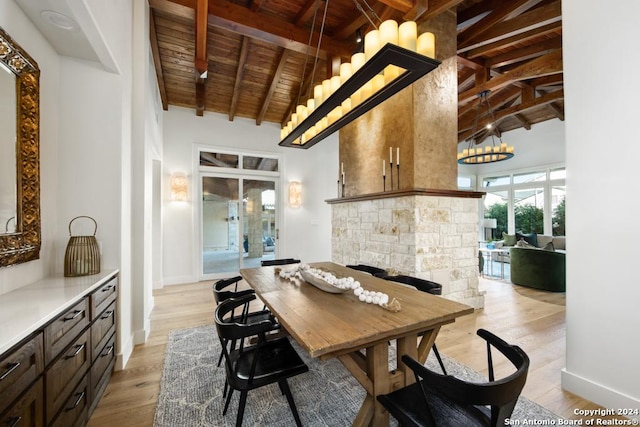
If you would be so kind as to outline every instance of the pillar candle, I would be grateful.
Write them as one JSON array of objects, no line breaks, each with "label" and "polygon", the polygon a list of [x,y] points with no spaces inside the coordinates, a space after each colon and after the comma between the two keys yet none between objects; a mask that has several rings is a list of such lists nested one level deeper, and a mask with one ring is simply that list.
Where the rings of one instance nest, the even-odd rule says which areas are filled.
[{"label": "pillar candle", "polygon": [[325,79],[322,83],[322,95],[323,101],[327,101],[326,100],[331,94],[331,84],[329,79]]},{"label": "pillar candle", "polygon": [[373,30],[365,35],[364,46],[365,53],[365,57],[367,61],[377,53],[380,48],[380,39],[378,30]]},{"label": "pillar candle", "polygon": [[383,159],[382,164],[382,170],[383,176],[386,176],[386,163]]},{"label": "pillar candle", "polygon": [[399,147],[397,147],[396,163],[399,167]]},{"label": "pillar candle", "polygon": [[365,61],[366,61],[365,54],[361,52],[357,53],[356,53],[351,56],[351,65],[352,71],[351,69],[352,74],[353,74],[364,65]]},{"label": "pillar candle", "polygon": [[315,99],[311,99],[311,98],[307,100],[307,115],[311,114],[315,109]]},{"label": "pillar candle", "polygon": [[399,37],[399,46],[415,52],[416,51],[417,37],[417,26],[416,22],[412,21],[406,21],[400,25],[398,29]]},{"label": "pillar candle", "polygon": [[429,32],[425,32],[418,37],[417,42],[417,52],[423,55],[431,58],[435,58],[435,37],[433,33]]},{"label": "pillar candle", "polygon": [[385,79],[383,74],[378,74],[373,77],[372,81],[373,87],[373,91],[374,93],[382,89],[385,85]]},{"label": "pillar candle", "polygon": [[390,158],[389,162],[391,165],[392,161],[392,147],[389,147]]},{"label": "pillar candle", "polygon": [[396,21],[392,20],[386,20],[380,24],[379,28],[380,48],[389,43],[396,45],[398,44],[398,25]]},{"label": "pillar candle", "polygon": [[323,89],[322,84],[317,84],[319,85],[314,86],[314,102],[316,107],[320,105],[322,103],[323,99]]},{"label": "pillar candle", "polygon": [[351,77],[352,73],[352,67],[351,63],[345,62],[347,63],[342,63],[340,66],[340,79],[342,84]]}]

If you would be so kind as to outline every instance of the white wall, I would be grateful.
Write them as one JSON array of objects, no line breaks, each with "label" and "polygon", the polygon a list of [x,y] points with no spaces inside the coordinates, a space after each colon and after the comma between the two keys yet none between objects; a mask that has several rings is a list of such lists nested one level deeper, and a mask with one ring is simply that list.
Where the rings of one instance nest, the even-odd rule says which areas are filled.
[{"label": "white wall", "polygon": [[[202,145],[229,149],[282,155],[280,186],[280,193],[285,205],[280,228],[279,257],[298,257],[305,262],[329,260],[331,256],[331,210],[324,200],[336,197],[337,157],[337,135],[333,135],[310,149],[306,150],[279,147],[279,126],[267,122],[257,127],[254,121],[237,118],[231,123],[225,115],[206,112],[204,117],[196,117],[195,110],[176,107],[171,107],[164,114],[164,181],[166,189],[172,172],[185,172],[189,180],[189,191],[192,199],[199,196],[193,192],[198,186],[194,180],[198,178],[194,157],[194,147]],[[164,284],[186,283],[198,280],[199,235],[196,206],[193,200],[186,204],[169,202],[167,189],[164,194],[163,213],[163,264]],[[303,188],[303,206],[298,209],[289,208],[286,204],[287,185],[290,180],[301,181]]]},{"label": "white wall", "polygon": [[[458,173],[465,176],[476,175],[484,175],[490,173],[504,172],[540,166],[565,163],[566,159],[565,126],[565,122],[555,119],[532,125],[531,130],[522,128],[501,134],[503,142],[514,146],[515,156],[511,159],[495,163],[480,165],[458,165]],[[468,146],[461,142],[458,146],[458,151]]]},{"label": "white wall", "polygon": [[0,269],[0,295],[41,279],[58,267],[62,268],[62,260],[58,259],[53,249],[58,225],[56,209],[58,192],[58,166],[56,161],[59,145],[57,112],[59,95],[59,57],[50,45],[42,36],[18,6],[12,1],[1,1],[0,6],[0,25],[38,64],[41,70],[40,83],[40,157],[53,160],[40,162],[41,194],[41,232],[42,246],[39,260]]},{"label": "white wall", "polygon": [[[563,28],[567,157],[567,233],[570,237],[570,247],[567,254],[567,333],[566,366],[561,377],[564,388],[609,408],[640,408],[640,377],[638,327],[640,323],[637,243],[640,239],[638,223],[638,192],[640,145],[637,139],[640,108],[635,95],[640,93],[640,81],[637,77],[640,60],[635,54],[640,34],[637,18],[640,14],[640,3],[635,0],[619,0],[612,8],[610,3],[591,1],[586,6],[584,0],[563,0]],[[596,28],[607,30],[594,32]]]}]

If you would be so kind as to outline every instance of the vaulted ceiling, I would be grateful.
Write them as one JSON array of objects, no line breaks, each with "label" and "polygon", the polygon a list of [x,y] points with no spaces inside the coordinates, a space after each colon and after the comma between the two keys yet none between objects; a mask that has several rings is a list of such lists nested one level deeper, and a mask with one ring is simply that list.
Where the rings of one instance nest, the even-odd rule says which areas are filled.
[{"label": "vaulted ceiling", "polygon": [[[310,85],[327,78],[337,57],[348,59],[357,47],[356,33],[365,34],[372,26],[363,11],[371,18],[422,21],[443,13],[455,12],[457,17],[458,106],[459,116],[458,141],[464,141],[472,132],[478,93],[490,89],[489,100],[497,122],[497,128],[475,132],[479,142],[488,136],[487,132],[504,132],[556,118],[564,121],[561,0],[186,0],[151,0],[151,40],[163,108],[173,105],[192,108],[197,115],[203,115],[205,111],[225,114],[231,120],[237,117],[253,119],[259,125],[264,122],[286,123],[299,99],[306,99]],[[322,29],[325,1],[329,1]],[[317,56],[318,37],[323,34]]]}]

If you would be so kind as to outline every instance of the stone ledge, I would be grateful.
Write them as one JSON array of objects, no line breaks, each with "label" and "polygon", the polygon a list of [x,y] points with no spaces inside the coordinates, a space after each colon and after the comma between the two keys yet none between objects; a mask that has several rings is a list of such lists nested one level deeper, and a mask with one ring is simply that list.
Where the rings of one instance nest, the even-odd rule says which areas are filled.
[{"label": "stone ledge", "polygon": [[327,199],[326,203],[331,204],[335,204],[362,201],[381,199],[405,197],[406,196],[441,196],[459,198],[471,198],[480,199],[487,193],[483,192],[468,191],[435,189],[415,188],[413,189],[409,189],[393,190],[384,192],[372,193],[354,196],[343,197],[339,198]]}]

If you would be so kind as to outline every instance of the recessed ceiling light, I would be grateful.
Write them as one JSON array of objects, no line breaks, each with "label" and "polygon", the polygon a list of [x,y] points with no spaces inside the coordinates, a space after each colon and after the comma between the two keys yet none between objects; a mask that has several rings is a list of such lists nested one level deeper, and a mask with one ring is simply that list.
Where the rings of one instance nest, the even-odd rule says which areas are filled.
[{"label": "recessed ceiling light", "polygon": [[48,22],[53,25],[61,29],[68,31],[78,31],[79,29],[78,24],[71,18],[61,13],[54,11],[49,10],[45,10],[41,12],[41,16]]}]

